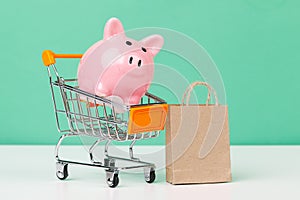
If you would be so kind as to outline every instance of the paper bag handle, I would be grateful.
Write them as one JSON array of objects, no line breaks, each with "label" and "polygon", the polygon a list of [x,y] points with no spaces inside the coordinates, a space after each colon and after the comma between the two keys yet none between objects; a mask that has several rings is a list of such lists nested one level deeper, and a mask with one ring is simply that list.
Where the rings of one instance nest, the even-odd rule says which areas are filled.
[{"label": "paper bag handle", "polygon": [[211,98],[211,92],[213,93],[215,100],[215,105],[216,105],[220,104],[218,103],[218,99],[215,91],[208,83],[204,82],[196,81],[198,82],[195,82],[190,85],[189,86],[185,91],[182,99],[182,104],[184,105],[185,103],[184,102],[186,99],[186,105],[190,104],[189,103],[191,93],[195,86],[201,85],[205,86],[208,90],[207,101],[206,99],[206,104],[207,106]]}]

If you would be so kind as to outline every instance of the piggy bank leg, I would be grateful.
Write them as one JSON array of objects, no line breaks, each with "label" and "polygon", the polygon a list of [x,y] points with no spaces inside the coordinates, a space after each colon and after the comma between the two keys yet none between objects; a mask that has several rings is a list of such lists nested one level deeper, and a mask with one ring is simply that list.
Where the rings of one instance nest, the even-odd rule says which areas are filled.
[{"label": "piggy bank leg", "polygon": [[141,99],[144,94],[145,94],[149,87],[149,85],[145,85],[147,86],[143,86],[139,88],[136,90],[135,91],[130,97],[129,100],[129,104],[132,105],[140,104]]},{"label": "piggy bank leg", "polygon": [[129,104],[131,105],[135,105],[140,103],[141,96],[131,96],[129,100]]},{"label": "piggy bank leg", "polygon": [[110,86],[102,82],[100,82],[97,87],[95,93],[97,96],[104,97],[110,96],[112,95],[111,88],[109,87]]}]

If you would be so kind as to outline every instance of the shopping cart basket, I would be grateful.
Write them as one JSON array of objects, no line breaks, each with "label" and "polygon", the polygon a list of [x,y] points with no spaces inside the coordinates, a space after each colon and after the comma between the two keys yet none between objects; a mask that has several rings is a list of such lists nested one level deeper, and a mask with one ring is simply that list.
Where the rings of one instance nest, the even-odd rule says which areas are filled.
[{"label": "shopping cart basket", "polygon": [[[136,141],[144,139],[157,137],[164,128],[168,106],[165,101],[147,92],[142,98],[139,105],[124,105],[106,98],[100,97],[86,92],[79,89],[77,85],[77,79],[65,79],[60,76],[56,66],[56,58],[81,58],[82,54],[56,54],[49,50],[43,52],[42,57],[44,64],[47,68],[49,79],[57,126],[59,132],[63,133],[58,142],[55,149],[56,167],[56,174],[58,178],[62,180],[68,178],[68,164],[74,164],[98,167],[104,168],[106,172],[106,180],[109,187],[116,187],[119,182],[118,174],[120,170],[124,170],[140,168],[144,168],[144,175],[146,182],[151,183],[155,180],[155,165],[152,163],[144,162],[133,156],[133,147]],[[73,136],[81,136],[79,135],[91,136],[95,141],[89,148],[89,156],[90,162],[83,162],[61,159],[59,155],[59,150],[62,142],[65,138]],[[128,158],[113,156],[109,155],[108,148],[112,141],[130,141]],[[104,157],[103,161],[96,161],[93,154],[96,147],[100,142],[105,142],[104,151]],[[127,161],[131,163],[130,166],[118,166],[117,160]],[[68,126],[67,130],[62,130],[61,119],[67,119]],[[62,100],[62,109],[58,105],[58,98]],[[120,108],[123,112],[119,112]]]}]

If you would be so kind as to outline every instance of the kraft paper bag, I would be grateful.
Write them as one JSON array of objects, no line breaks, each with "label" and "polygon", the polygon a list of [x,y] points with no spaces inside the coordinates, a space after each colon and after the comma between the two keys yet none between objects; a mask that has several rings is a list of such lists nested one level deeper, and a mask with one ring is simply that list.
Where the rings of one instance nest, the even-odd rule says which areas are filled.
[{"label": "kraft paper bag", "polygon": [[[231,181],[230,150],[228,118],[228,111],[226,105],[219,105],[216,93],[206,82],[195,82],[188,87],[183,97],[182,104],[170,104],[166,124],[166,179],[168,183],[175,184],[210,183],[225,182]],[[191,92],[196,85],[204,86],[208,88],[208,94],[206,104],[188,104]],[[215,104],[209,104],[211,94],[213,94],[215,98]],[[183,104],[185,100],[187,103]]]}]

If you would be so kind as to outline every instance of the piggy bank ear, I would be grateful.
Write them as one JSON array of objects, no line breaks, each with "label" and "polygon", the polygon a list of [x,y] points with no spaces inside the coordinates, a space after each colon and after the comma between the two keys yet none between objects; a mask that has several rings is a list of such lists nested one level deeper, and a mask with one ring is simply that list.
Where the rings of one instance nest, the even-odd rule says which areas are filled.
[{"label": "piggy bank ear", "polygon": [[119,19],[115,18],[112,18],[108,20],[105,26],[104,31],[104,38],[105,40],[113,36],[114,35],[121,33],[125,32],[124,31],[123,26]]},{"label": "piggy bank ear", "polygon": [[145,38],[141,40],[142,45],[148,50],[146,51],[150,51],[154,57],[158,52],[159,52],[163,45],[164,41],[163,37],[159,35],[152,35],[150,36]]}]

